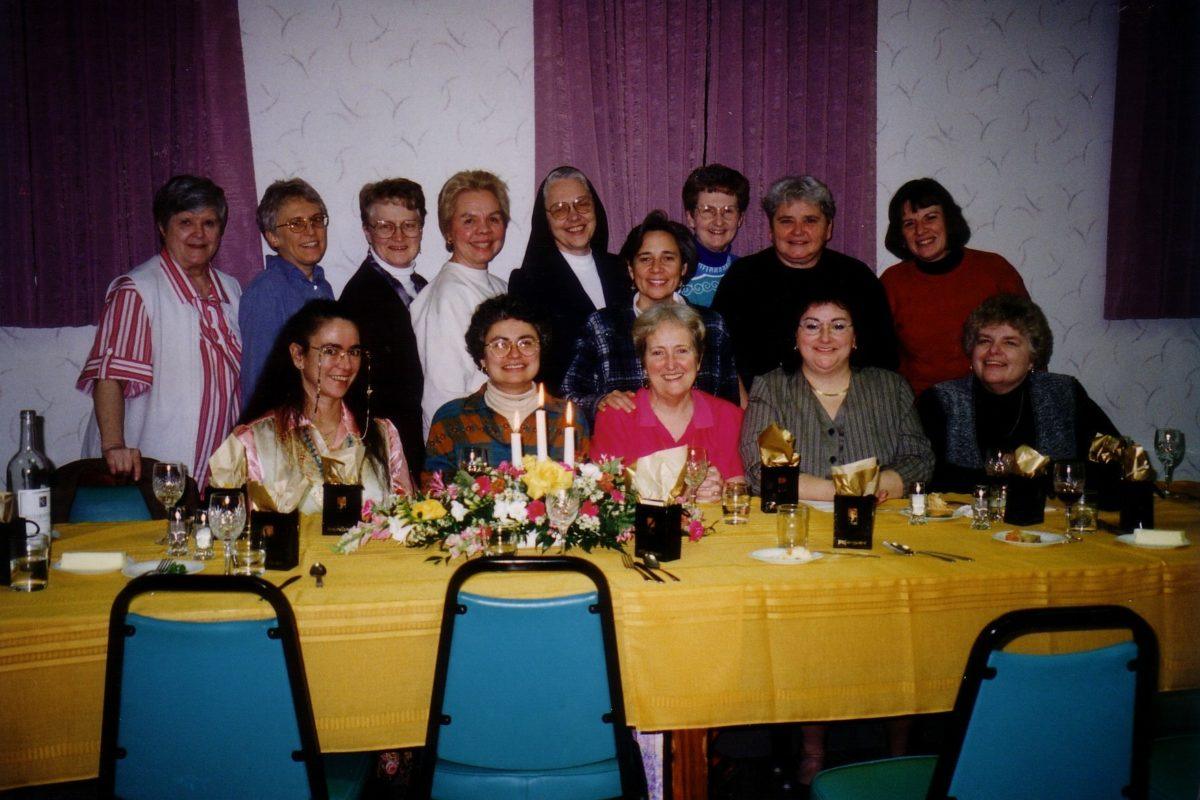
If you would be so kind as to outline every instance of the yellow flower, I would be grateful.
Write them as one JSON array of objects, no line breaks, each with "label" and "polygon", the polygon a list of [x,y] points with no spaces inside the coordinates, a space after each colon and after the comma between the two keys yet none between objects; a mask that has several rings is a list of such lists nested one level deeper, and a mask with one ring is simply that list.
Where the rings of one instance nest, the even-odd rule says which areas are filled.
[{"label": "yellow flower", "polygon": [[447,512],[445,508],[441,503],[434,499],[427,499],[416,503],[411,506],[411,513],[415,520],[422,521],[433,521],[445,516]]},{"label": "yellow flower", "polygon": [[573,474],[558,463],[550,460],[539,461],[531,456],[524,456],[523,463],[525,471],[522,480],[531,499],[539,499],[550,493],[571,488],[573,481]]}]

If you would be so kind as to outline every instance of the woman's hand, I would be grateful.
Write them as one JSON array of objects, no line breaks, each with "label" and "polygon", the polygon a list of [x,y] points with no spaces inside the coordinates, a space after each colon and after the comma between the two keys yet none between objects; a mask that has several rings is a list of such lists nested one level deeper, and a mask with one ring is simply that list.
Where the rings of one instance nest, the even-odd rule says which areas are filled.
[{"label": "woman's hand", "polygon": [[701,503],[714,503],[720,501],[722,486],[722,479],[719,470],[711,464],[704,480],[696,491],[696,502]]},{"label": "woman's hand", "polygon": [[597,413],[607,407],[611,407],[628,413],[633,411],[636,407],[634,400],[635,396],[634,392],[615,390],[600,399],[597,405]]},{"label": "woman's hand", "polygon": [[120,477],[130,477],[134,483],[139,481],[141,476],[141,455],[139,449],[120,446],[116,446],[104,450],[104,457],[110,472],[114,475]]},{"label": "woman's hand", "polygon": [[810,474],[802,473],[799,479],[799,498],[805,500],[832,501],[835,494],[833,481],[816,477]]}]

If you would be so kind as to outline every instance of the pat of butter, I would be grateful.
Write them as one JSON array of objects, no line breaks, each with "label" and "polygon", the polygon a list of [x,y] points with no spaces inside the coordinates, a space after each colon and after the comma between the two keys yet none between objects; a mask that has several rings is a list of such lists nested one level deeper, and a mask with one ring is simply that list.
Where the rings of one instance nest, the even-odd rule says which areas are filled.
[{"label": "pat of butter", "polygon": [[1186,545],[1188,542],[1182,530],[1152,529],[1139,528],[1134,531],[1134,544],[1166,546]]},{"label": "pat of butter", "polygon": [[62,554],[60,567],[65,570],[100,570],[105,569],[114,570],[121,569],[125,563],[125,555],[121,552],[66,552]]}]

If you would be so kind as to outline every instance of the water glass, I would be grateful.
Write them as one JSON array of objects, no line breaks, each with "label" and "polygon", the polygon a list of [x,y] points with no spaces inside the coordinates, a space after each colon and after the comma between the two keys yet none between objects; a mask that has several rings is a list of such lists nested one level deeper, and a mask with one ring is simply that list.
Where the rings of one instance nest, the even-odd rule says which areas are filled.
[{"label": "water glass", "polygon": [[1007,504],[1007,485],[1003,483],[998,483],[989,487],[988,500],[989,511],[990,517],[993,522],[999,522],[1003,520]]},{"label": "water glass", "polygon": [[1068,532],[1075,534],[1093,532],[1097,531],[1097,505],[1081,501],[1068,507],[1067,511],[1068,523]]},{"label": "water glass", "polygon": [[722,490],[722,508],[724,516],[723,523],[732,525],[745,524],[748,520],[750,504],[750,495],[748,486],[744,480],[730,480],[725,483]]},{"label": "water glass", "polygon": [[524,541],[524,533],[518,528],[514,527],[494,528],[488,538],[485,548],[485,555],[516,555],[519,545]]},{"label": "water glass", "polygon": [[10,588],[14,591],[30,592],[45,589],[48,583],[50,552],[50,537],[46,534],[38,533],[26,536],[23,546],[20,542],[14,543],[10,565]]},{"label": "water glass", "polygon": [[788,556],[792,555],[794,548],[807,548],[808,542],[808,518],[809,510],[808,506],[799,504],[778,504],[777,509],[776,527],[777,543],[778,547],[785,550]]},{"label": "water glass", "polygon": [[235,542],[234,561],[234,574],[241,575],[260,576],[264,574],[266,552],[259,537],[254,537],[250,535],[244,535]]},{"label": "water glass", "polygon": [[991,526],[991,514],[989,506],[989,487],[985,485],[977,485],[973,490],[972,513],[972,521],[971,528],[975,530],[989,530]]},{"label": "water glass", "polygon": [[563,551],[567,550],[567,535],[570,528],[577,518],[581,502],[579,498],[573,491],[569,490],[560,490],[547,495],[545,499],[548,520],[551,526],[557,533],[560,538]]}]

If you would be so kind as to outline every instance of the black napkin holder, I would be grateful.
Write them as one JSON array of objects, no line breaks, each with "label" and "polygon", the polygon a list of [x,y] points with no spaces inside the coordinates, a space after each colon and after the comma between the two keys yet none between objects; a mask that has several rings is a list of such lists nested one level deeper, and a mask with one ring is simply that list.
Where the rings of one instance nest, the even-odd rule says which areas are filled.
[{"label": "black napkin holder", "polygon": [[1089,461],[1086,466],[1087,474],[1088,498],[1094,497],[1099,509],[1105,511],[1117,511],[1122,507],[1123,499],[1122,494],[1123,472],[1121,464],[1117,462],[1100,463]]},{"label": "black napkin holder", "polygon": [[864,496],[844,495],[834,495],[833,544],[835,548],[872,549],[874,518],[877,501],[873,493]]},{"label": "black napkin holder", "polygon": [[1046,480],[1040,476],[1031,478],[1022,476],[1012,475],[1006,480],[1008,485],[1004,518],[1006,524],[1025,526],[1042,523],[1044,520],[1047,491]]},{"label": "black napkin holder", "polygon": [[23,517],[15,517],[9,521],[0,523],[0,586],[11,586],[11,560],[25,555],[26,536],[37,532],[37,523],[28,523]]},{"label": "black napkin holder", "polygon": [[1135,481],[1129,480],[1121,480],[1116,493],[1119,500],[1119,526],[1123,531],[1130,532],[1139,527],[1154,528],[1154,499],[1155,483],[1150,480]]},{"label": "black napkin holder", "polygon": [[655,554],[661,563],[680,559],[682,534],[682,505],[674,504],[661,506],[638,503],[635,510],[635,533],[634,546],[636,555],[641,556],[648,552]]},{"label": "black napkin holder", "polygon": [[800,468],[798,464],[793,466],[786,465],[774,466],[763,465],[761,469],[760,484],[761,510],[766,513],[776,513],[778,504],[794,504],[798,502],[798,484]]},{"label": "black napkin holder", "polygon": [[354,485],[324,483],[323,488],[322,535],[339,536],[344,534],[361,520],[363,486],[359,484]]},{"label": "black napkin holder", "polygon": [[257,511],[251,512],[250,527],[251,542],[257,544],[265,551],[265,569],[286,571],[296,568],[299,564],[299,510],[288,513]]}]

